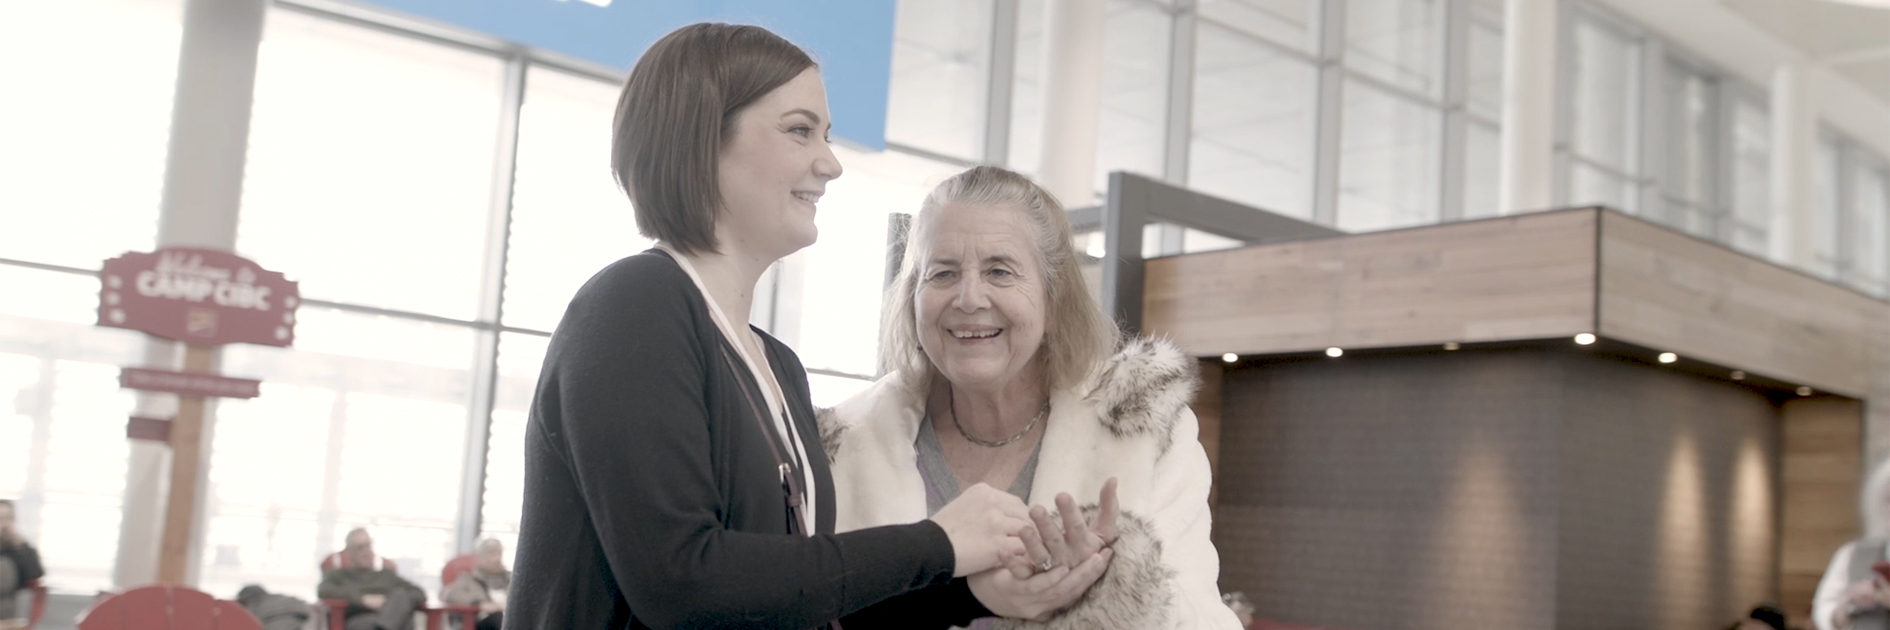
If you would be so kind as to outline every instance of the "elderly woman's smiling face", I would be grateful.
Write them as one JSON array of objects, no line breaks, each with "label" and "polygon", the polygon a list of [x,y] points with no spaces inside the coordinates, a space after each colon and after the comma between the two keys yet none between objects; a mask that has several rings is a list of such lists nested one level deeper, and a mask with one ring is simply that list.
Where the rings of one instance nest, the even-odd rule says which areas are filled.
[{"label": "elderly woman's smiling face", "polygon": [[976,388],[997,387],[1021,377],[1039,378],[1047,296],[1040,259],[1022,210],[1003,206],[953,204],[941,208],[924,236],[918,289],[914,298],[920,344],[933,364],[954,386]]}]

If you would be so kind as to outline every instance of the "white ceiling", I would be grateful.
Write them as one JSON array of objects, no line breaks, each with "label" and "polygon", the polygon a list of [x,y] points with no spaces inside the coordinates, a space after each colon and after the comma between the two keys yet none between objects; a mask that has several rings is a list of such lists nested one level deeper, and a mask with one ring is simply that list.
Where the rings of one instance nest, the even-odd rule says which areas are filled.
[{"label": "white ceiling", "polygon": [[1882,99],[1890,104],[1890,8],[1873,8],[1824,0],[1721,0],[1721,4],[1744,17],[1758,27],[1776,36]]},{"label": "white ceiling", "polygon": [[1890,44],[1890,10],[1873,9],[1818,0],[1598,0],[1599,2],[1759,87],[1768,87],[1775,70],[1787,63],[1810,62],[1812,99],[1821,119],[1883,154],[1890,154],[1890,89],[1881,60],[1856,59]]}]

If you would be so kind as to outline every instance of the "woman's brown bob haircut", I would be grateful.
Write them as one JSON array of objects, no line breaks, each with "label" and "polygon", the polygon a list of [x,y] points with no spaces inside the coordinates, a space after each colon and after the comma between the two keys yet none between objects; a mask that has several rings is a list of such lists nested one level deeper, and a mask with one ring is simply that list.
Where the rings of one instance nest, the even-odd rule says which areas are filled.
[{"label": "woman's brown bob haircut", "polygon": [[639,232],[688,254],[718,251],[714,228],[722,206],[718,184],[718,157],[731,136],[737,114],[745,107],[817,64],[805,51],[762,27],[700,22],[676,30],[655,43],[636,63],[621,93],[615,115],[611,167],[618,184],[631,198]]}]

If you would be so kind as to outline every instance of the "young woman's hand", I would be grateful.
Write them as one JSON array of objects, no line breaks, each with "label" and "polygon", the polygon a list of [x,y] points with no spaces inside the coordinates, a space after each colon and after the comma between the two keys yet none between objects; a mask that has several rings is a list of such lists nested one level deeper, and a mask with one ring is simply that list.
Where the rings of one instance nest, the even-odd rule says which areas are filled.
[{"label": "young woman's hand", "polygon": [[995,614],[1006,617],[1043,621],[1079,600],[1105,572],[1113,555],[1113,550],[1104,548],[1073,567],[1059,566],[1047,571],[1019,579],[1014,567],[1000,568],[973,575],[969,580],[970,589],[979,602]]},{"label": "young woman's hand", "polygon": [[980,483],[964,490],[959,497],[942,508],[930,519],[943,529],[952,543],[955,559],[954,578],[977,574],[999,566],[1007,560],[1024,555],[1024,543],[1016,536],[1020,530],[1032,527],[1026,506],[1017,497]]}]

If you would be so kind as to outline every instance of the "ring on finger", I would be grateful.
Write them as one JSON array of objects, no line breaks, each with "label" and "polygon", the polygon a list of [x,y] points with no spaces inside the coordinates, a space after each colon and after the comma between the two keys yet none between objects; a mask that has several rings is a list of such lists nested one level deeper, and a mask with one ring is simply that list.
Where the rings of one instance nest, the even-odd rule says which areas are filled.
[{"label": "ring on finger", "polygon": [[1036,566],[1039,572],[1048,572],[1052,567],[1052,559],[1046,558],[1038,563]]}]

